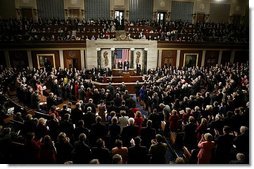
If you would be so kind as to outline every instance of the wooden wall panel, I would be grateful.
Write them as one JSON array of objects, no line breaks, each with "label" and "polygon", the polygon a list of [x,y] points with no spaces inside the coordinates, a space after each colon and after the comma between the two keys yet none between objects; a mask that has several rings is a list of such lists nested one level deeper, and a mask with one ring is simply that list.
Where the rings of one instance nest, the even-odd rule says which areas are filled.
[{"label": "wooden wall panel", "polygon": [[0,51],[0,65],[5,66],[6,66],[6,63],[4,51]]},{"label": "wooden wall panel", "polygon": [[231,52],[232,51],[223,51],[222,55],[221,64],[224,65],[229,62],[230,62]]},{"label": "wooden wall panel", "polygon": [[44,51],[32,51],[31,54],[32,52],[32,57],[33,67],[38,68],[37,55],[40,54],[50,54],[48,55],[54,54],[55,58],[55,68],[59,68],[60,66],[60,62],[59,51],[57,50],[46,50]]},{"label": "wooden wall panel", "polygon": [[205,60],[204,66],[215,66],[217,63],[218,65],[219,51],[208,51],[210,50],[206,51]]},{"label": "wooden wall panel", "polygon": [[234,63],[238,62],[241,63],[245,63],[249,62],[249,52],[247,51],[237,51],[235,52]]},{"label": "wooden wall panel", "polygon": [[20,69],[28,67],[28,60],[27,51],[9,51],[10,63],[12,67],[15,67]]},{"label": "wooden wall panel", "polygon": [[190,53],[197,53],[198,55],[198,64],[196,65],[201,66],[202,56],[202,51],[200,50],[181,50],[180,56],[180,60],[179,67],[182,67],[184,64],[184,55]]},{"label": "wooden wall panel", "polygon": [[163,50],[162,53],[161,66],[165,65],[165,64],[167,65],[176,66],[176,60],[177,54],[177,50]]},{"label": "wooden wall panel", "polygon": [[67,68],[75,67],[77,69],[81,69],[81,55],[80,50],[65,50],[63,51],[64,63],[64,67]]}]

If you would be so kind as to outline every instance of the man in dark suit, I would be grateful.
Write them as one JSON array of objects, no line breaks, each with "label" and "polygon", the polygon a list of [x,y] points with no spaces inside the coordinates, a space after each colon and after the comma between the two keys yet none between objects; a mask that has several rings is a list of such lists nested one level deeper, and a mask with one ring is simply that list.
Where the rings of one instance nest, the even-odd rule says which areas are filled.
[{"label": "man in dark suit", "polygon": [[45,58],[44,65],[46,69],[47,72],[51,72],[52,71],[52,67],[51,62],[47,59],[49,58]]},{"label": "man in dark suit", "polygon": [[73,123],[77,125],[78,121],[82,119],[83,117],[83,113],[81,109],[81,104],[80,103],[76,103],[76,107],[71,111],[71,118],[73,122]]},{"label": "man in dark suit", "polygon": [[128,71],[129,67],[129,61],[125,60],[124,63],[124,70],[127,71]]},{"label": "man in dark suit", "polygon": [[165,155],[167,150],[167,146],[166,143],[163,143],[163,137],[159,134],[156,135],[156,140],[154,140],[150,148],[149,152],[151,155],[151,163],[154,164],[165,164],[166,162]]},{"label": "man in dark suit", "polygon": [[105,143],[103,139],[99,138],[96,142],[96,146],[91,148],[92,152],[92,155],[93,159],[98,159],[101,165],[102,164],[110,164],[111,162],[111,154],[108,148],[105,147]]},{"label": "man in dark suit", "polygon": [[147,148],[145,146],[141,146],[141,138],[139,137],[135,137],[134,140],[135,145],[129,148],[128,151],[128,164],[147,164],[148,162],[148,157],[147,159],[148,155],[147,157],[148,152]]},{"label": "man in dark suit", "polygon": [[87,110],[87,108],[90,107],[92,108],[92,113],[94,113],[95,115],[96,111],[96,106],[93,102],[93,99],[91,98],[90,97],[88,103],[86,103],[84,109],[85,107],[86,112]]},{"label": "man in dark suit", "polygon": [[118,61],[118,69],[122,69],[122,65],[123,66],[121,61]]},{"label": "man in dark suit", "polygon": [[54,98],[54,94],[53,93],[49,93],[49,95],[46,100],[47,102],[47,109],[50,110],[50,108],[54,105],[56,105],[56,102]]},{"label": "man in dark suit", "polygon": [[133,118],[129,118],[128,121],[128,126],[124,127],[121,135],[123,141],[123,145],[129,147],[130,145],[130,141],[131,139],[136,137],[138,134],[138,128],[139,130],[138,126],[135,126],[134,124],[135,120]]},{"label": "man in dark suit", "polygon": [[228,126],[224,126],[223,129],[223,135],[220,135],[215,138],[215,142],[217,145],[216,149],[215,150],[215,160],[216,164],[228,164],[230,160],[231,155],[231,151],[233,147],[233,144],[234,136],[230,134],[231,130],[232,129]]},{"label": "man in dark suit", "polygon": [[142,141],[143,145],[147,147],[148,148],[150,148],[152,138],[153,139],[155,139],[156,131],[153,127],[152,129],[152,121],[150,120],[148,120],[146,124],[146,127],[142,127],[141,130],[140,134]]},{"label": "man in dark suit", "polygon": [[90,147],[85,143],[86,139],[86,135],[83,133],[82,132],[79,136],[79,140],[74,143],[74,149],[72,153],[73,153],[73,163],[76,164],[88,164],[92,157],[92,155]]},{"label": "man in dark suit", "polygon": [[141,71],[141,64],[137,64],[137,68],[136,66],[137,71],[137,75],[140,75]]},{"label": "man in dark suit", "polygon": [[92,124],[91,129],[91,142],[90,142],[93,146],[96,142],[96,140],[100,138],[104,140],[105,139],[108,132],[106,131],[108,131],[106,126],[105,125],[100,122],[102,122],[102,118],[99,116],[97,116],[96,119],[96,123]]}]

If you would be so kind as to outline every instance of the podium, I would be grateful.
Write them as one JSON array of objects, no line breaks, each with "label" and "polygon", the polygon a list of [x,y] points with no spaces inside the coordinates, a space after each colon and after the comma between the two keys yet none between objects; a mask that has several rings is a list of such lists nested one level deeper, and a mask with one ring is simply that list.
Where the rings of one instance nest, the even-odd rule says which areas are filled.
[{"label": "podium", "polygon": [[134,69],[130,69],[127,71],[125,71],[121,69],[112,69],[112,75],[115,76],[122,76],[127,73],[128,74],[131,76],[135,76],[136,74],[135,70]]},{"label": "podium", "polygon": [[123,72],[123,81],[125,82],[129,82],[130,80],[130,72]]}]

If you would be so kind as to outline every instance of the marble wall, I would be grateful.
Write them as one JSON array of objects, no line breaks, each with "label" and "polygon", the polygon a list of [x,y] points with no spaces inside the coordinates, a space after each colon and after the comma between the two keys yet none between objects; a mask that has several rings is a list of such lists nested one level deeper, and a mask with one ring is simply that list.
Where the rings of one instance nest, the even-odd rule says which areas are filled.
[{"label": "marble wall", "polygon": [[[86,68],[90,69],[94,67],[97,67],[98,63],[97,54],[98,51],[102,51],[99,53],[103,53],[105,49],[111,49],[106,51],[110,54],[107,56],[111,56],[111,52],[109,51],[112,51],[117,48],[128,48],[133,50],[134,52],[134,65],[135,67],[136,52],[140,51],[141,55],[142,59],[143,59],[145,51],[147,52],[147,66],[146,64],[147,69],[149,69],[156,68],[157,64],[157,41],[141,40],[122,41],[108,40],[87,40],[86,43],[87,47],[86,54],[86,59],[87,63]],[[142,62],[144,60],[141,60],[141,64]]]}]

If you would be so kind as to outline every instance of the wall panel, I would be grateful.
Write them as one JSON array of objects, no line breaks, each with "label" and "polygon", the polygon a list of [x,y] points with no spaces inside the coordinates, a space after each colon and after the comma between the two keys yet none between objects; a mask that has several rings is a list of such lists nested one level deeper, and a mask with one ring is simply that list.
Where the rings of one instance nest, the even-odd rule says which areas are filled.
[{"label": "wall panel", "polygon": [[0,65],[5,66],[6,66],[6,63],[4,51],[0,51]]},{"label": "wall panel", "polygon": [[63,51],[64,63],[64,67],[66,68],[70,68],[75,67],[77,69],[81,69],[81,55],[79,50],[65,50]]},{"label": "wall panel", "polygon": [[206,51],[205,60],[205,64],[203,65],[208,66],[216,66],[214,65],[218,64],[219,51]]},{"label": "wall panel", "polygon": [[193,10],[194,3],[192,2],[186,2],[172,1],[171,14],[171,20],[180,20],[185,21],[192,22],[192,18]]},{"label": "wall panel", "polygon": [[231,52],[232,51],[223,51],[222,55],[221,64],[224,65],[229,62],[230,62]]},{"label": "wall panel", "polygon": [[153,15],[153,0],[130,0],[129,3],[129,12],[130,10],[129,19],[130,21],[134,21],[134,22],[138,20],[139,19],[151,20]]},{"label": "wall panel", "polygon": [[85,12],[86,18],[87,19],[100,19],[98,18],[110,19],[110,0],[85,0],[85,8],[86,14]]},{"label": "wall panel", "polygon": [[236,51],[235,54],[234,62],[236,63],[237,62],[241,63],[245,63],[249,61],[249,55],[248,51]]},{"label": "wall panel", "polygon": [[230,4],[212,3],[210,5],[210,22],[221,23],[227,23],[229,18],[230,10]]},{"label": "wall panel", "polygon": [[55,58],[55,67],[58,68],[60,67],[60,62],[59,51],[57,50],[48,50],[44,51],[32,51],[31,54],[32,52],[32,57],[33,67],[37,68],[38,67],[37,56],[39,54],[50,54],[48,55],[54,54]]},{"label": "wall panel", "polygon": [[162,66],[166,64],[167,65],[176,66],[176,60],[177,54],[177,50],[162,50],[162,54],[161,65]]},{"label": "wall panel", "polygon": [[64,19],[64,1],[62,0],[37,0],[37,5],[38,13],[39,17],[46,18],[55,18]]},{"label": "wall panel", "polygon": [[201,66],[202,56],[202,51],[200,50],[181,50],[180,55],[180,60],[179,67],[182,67],[184,64],[184,55],[187,54],[198,54],[198,64],[196,65]]},{"label": "wall panel", "polygon": [[20,69],[28,67],[28,60],[27,51],[9,51],[10,63],[12,67],[15,67]]}]

